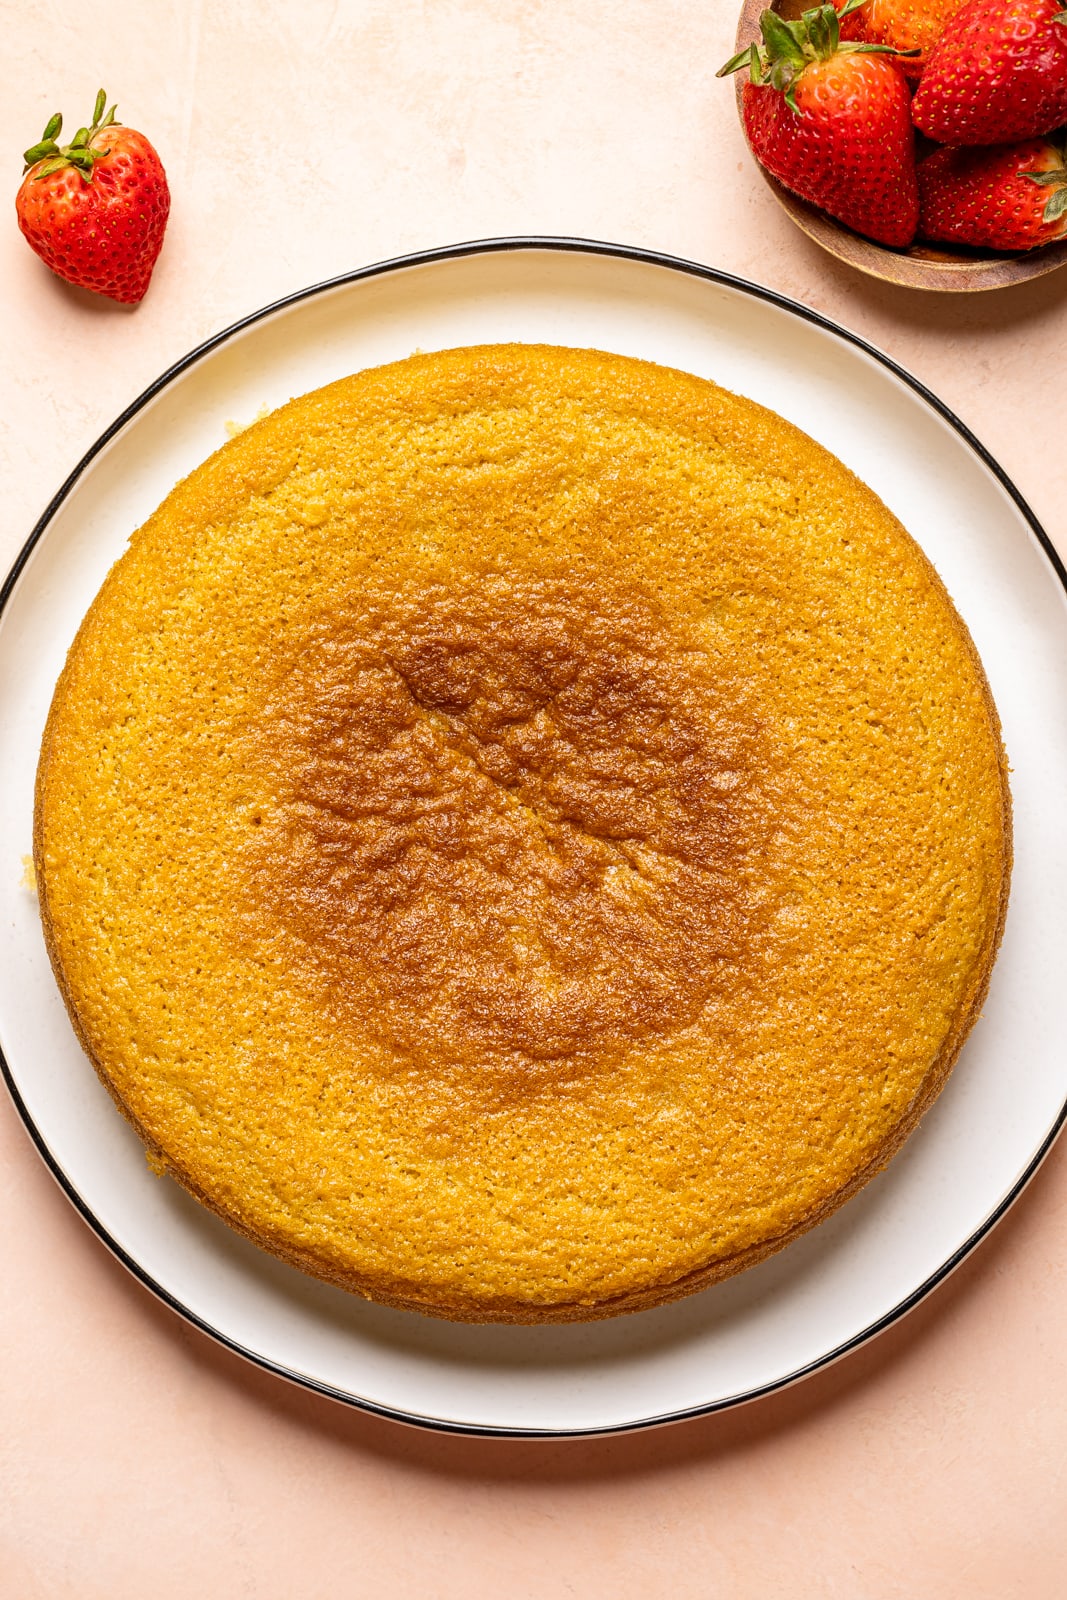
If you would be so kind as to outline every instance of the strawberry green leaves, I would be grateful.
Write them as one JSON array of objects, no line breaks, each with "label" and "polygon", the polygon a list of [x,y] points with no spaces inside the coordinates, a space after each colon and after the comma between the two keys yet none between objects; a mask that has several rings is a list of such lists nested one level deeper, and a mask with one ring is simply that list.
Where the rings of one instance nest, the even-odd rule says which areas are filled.
[{"label": "strawberry green leaves", "polygon": [[800,18],[790,21],[768,8],[760,16],[762,47],[754,42],[731,58],[715,75],[722,78],[747,66],[751,83],[770,87],[783,93],[791,109],[799,114],[794,87],[797,79],[811,63],[828,60],[838,54],[896,54],[892,46],[840,39],[840,21],[865,4],[867,0],[848,0],[839,13],[831,3],[806,10]]},{"label": "strawberry green leaves", "polygon": [[113,104],[105,116],[106,96],[102,88],[97,96],[91,125],[81,127],[67,146],[61,147],[55,142],[62,128],[62,115],[56,112],[46,124],[41,141],[24,152],[25,171],[41,163],[34,177],[37,182],[68,165],[77,168],[86,179],[91,179],[94,163],[110,154],[108,149],[93,146],[91,142],[102,130],[115,124],[117,108]]}]

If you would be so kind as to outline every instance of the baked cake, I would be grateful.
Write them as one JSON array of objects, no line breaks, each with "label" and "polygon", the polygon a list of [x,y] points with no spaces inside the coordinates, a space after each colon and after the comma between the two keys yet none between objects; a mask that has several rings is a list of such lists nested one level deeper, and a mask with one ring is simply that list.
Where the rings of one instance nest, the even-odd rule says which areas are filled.
[{"label": "baked cake", "polygon": [[930,563],[884,505],[834,457],[772,412],[688,374],[594,351],[516,345],[444,351],[361,373],[293,401],[236,437],[173,491],[112,570],[74,642],[47,724],[39,773],[35,852],[47,944],[78,1038],[157,1165],[254,1242],[310,1273],[387,1304],[457,1319],[510,1322],[582,1320],[658,1305],[750,1266],[831,1213],[886,1163],[941,1088],[984,996],[1005,912],[1010,855],[1009,802],[997,718],[973,644]]}]

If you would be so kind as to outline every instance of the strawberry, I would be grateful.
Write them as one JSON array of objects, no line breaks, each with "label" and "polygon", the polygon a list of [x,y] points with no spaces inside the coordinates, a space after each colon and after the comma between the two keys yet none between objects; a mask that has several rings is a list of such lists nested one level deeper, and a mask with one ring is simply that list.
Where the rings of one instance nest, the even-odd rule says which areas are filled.
[{"label": "strawberry", "polygon": [[965,0],[933,48],[913,105],[913,119],[922,132],[944,144],[981,145],[1008,143],[1048,133],[1067,121],[1067,8],[1062,0]]},{"label": "strawberry", "polygon": [[938,149],[918,164],[921,209],[920,232],[926,239],[986,247],[995,250],[1026,250],[1067,236],[1067,172],[1063,152],[1048,140],[1036,139],[1012,145]]},{"label": "strawberry", "polygon": [[897,52],[909,52],[899,58],[898,64],[909,79],[917,79],[924,70],[930,49],[961,4],[961,0],[867,0],[864,4],[848,15],[841,28],[841,38],[889,45]]},{"label": "strawberry", "polygon": [[55,144],[63,122],[59,113],[50,118],[40,142],[25,152],[26,170],[16,200],[19,226],[33,249],[56,274],[67,281],[127,304],[143,299],[161,246],[171,201],[165,173],[155,149],[142,134],[116,123],[114,106],[104,115],[106,99],[103,89],[97,96],[92,125],[80,129],[67,147]]},{"label": "strawberry", "polygon": [[[753,43],[720,69],[720,77],[747,65],[750,77],[742,92],[742,117],[749,144],[761,164],[784,185],[864,235],[888,245],[905,246],[913,239],[918,219],[918,196],[908,88],[898,68],[884,56],[892,53],[883,45],[840,40],[838,12],[826,3],[789,22],[766,9],[760,19],[763,48]],[[863,0],[847,0],[841,16],[850,15]]]}]

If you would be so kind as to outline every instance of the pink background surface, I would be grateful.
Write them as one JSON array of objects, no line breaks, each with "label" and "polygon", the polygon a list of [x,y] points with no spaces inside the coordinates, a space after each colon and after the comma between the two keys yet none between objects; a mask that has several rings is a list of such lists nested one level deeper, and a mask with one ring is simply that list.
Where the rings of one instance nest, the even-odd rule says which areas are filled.
[{"label": "pink background surface", "polygon": [[[17,1600],[327,1596],[638,1596],[887,1600],[891,1597],[1058,1597],[1067,1592],[1067,1374],[1067,1146],[1060,1145],[1006,1221],[945,1287],[874,1345],[791,1391],[723,1416],[631,1437],[551,1443],[478,1441],[430,1435],[355,1414],[248,1368],[157,1304],[98,1244],[50,1180],[5,1096],[0,1101],[0,1386],[0,1595]],[[712,74],[733,48],[734,8],[721,0],[227,0],[2,3],[8,186],[18,187],[18,155],[59,105],[73,131],[101,83],[161,151],[175,196],[169,234],[148,299],[133,313],[61,285],[29,253],[10,218],[0,240],[3,323],[0,434],[5,489],[0,558],[6,568],[60,481],[107,423],[168,364],[234,319],[309,282],[403,251],[486,235],[562,232],[637,244],[696,258],[772,286],[864,334],[940,394],[998,457],[1066,550],[1067,451],[1062,450],[1067,271],[1006,292],[957,298],[891,289],[833,263],[790,226],[754,172],[735,120],[732,91]]]}]

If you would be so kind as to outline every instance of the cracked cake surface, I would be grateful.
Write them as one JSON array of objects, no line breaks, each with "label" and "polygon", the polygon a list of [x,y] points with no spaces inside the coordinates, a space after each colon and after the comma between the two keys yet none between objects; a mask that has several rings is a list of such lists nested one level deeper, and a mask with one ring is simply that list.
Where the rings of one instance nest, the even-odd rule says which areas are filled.
[{"label": "cracked cake surface", "polygon": [[47,725],[38,779],[35,856],[48,949],[79,1040],[154,1160],[241,1232],[298,1267],[382,1302],[464,1320],[580,1320],[659,1304],[753,1264],[828,1214],[886,1163],[941,1087],[982,1001],[1003,922],[1011,854],[1008,793],[996,714],[971,640],[930,564],[882,503],[831,455],[772,412],[687,374],[600,352],[514,345],[439,352],[361,373],[294,401],[236,437],[174,490],[112,570],[72,646]]}]

